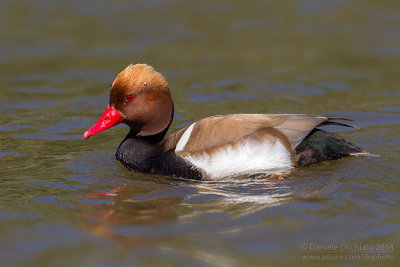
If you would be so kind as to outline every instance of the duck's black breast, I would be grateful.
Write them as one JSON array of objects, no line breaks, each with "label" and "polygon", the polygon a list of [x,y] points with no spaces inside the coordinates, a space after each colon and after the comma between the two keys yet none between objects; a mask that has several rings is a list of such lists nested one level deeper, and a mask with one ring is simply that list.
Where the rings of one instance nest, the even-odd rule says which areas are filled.
[{"label": "duck's black breast", "polygon": [[190,163],[179,156],[175,154],[175,149],[173,148],[167,151],[163,151],[159,138],[138,136],[130,132],[127,136],[121,143],[118,148],[116,155],[116,159],[125,165],[129,169],[146,173],[152,173],[168,175],[198,180],[207,178],[204,172],[198,169]]},{"label": "duck's black breast", "polygon": [[157,146],[150,143],[145,140],[139,138],[129,137],[129,133],[128,135],[121,143],[118,148],[116,155],[116,159],[123,163],[127,168],[142,172],[151,172],[152,166],[152,160],[160,156],[160,150]]}]

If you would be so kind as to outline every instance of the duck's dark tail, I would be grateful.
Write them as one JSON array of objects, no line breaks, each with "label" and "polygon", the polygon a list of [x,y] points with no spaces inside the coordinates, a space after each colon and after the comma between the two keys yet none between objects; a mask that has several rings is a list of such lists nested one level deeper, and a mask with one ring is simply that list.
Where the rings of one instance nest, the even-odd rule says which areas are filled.
[{"label": "duck's dark tail", "polygon": [[[323,161],[343,158],[349,156],[375,156],[375,155],[368,153],[349,141],[333,133],[329,132],[317,128],[312,130],[309,134],[296,148],[296,165],[300,167]],[[353,126],[336,122],[329,121],[324,124],[333,124],[351,127],[355,127]]]}]

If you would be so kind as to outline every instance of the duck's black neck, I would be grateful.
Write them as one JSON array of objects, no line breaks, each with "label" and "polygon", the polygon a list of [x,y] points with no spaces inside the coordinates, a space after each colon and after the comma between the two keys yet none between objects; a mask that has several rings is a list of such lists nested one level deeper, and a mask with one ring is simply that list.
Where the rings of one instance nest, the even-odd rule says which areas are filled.
[{"label": "duck's black neck", "polygon": [[167,127],[162,131],[156,134],[152,135],[145,136],[139,135],[135,130],[130,130],[126,137],[124,139],[119,146],[116,155],[116,159],[122,162],[128,168],[144,172],[152,172],[153,162],[161,155],[162,151],[161,146],[161,142],[168,130],[172,122],[174,114],[174,109],[172,105],[171,119]]}]

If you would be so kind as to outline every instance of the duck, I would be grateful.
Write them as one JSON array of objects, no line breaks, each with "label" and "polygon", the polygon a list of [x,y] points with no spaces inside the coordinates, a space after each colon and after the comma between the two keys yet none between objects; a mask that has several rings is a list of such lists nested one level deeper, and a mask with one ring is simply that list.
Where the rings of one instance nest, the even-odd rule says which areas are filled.
[{"label": "duck", "polygon": [[129,132],[120,144],[115,155],[117,160],[130,170],[141,172],[198,180],[216,180],[225,178],[259,174],[276,175],[287,173],[295,169],[328,160],[340,159],[349,156],[369,155],[368,153],[349,141],[331,132],[319,128],[323,125],[335,125],[358,128],[347,123],[350,119],[306,114],[234,114],[210,116],[194,122],[166,137],[167,132],[173,120],[174,114],[174,107],[169,86],[165,77],[148,64],[130,64],[116,77],[111,86],[108,106],[97,122],[83,134],[84,140],[122,122],[129,126]]}]

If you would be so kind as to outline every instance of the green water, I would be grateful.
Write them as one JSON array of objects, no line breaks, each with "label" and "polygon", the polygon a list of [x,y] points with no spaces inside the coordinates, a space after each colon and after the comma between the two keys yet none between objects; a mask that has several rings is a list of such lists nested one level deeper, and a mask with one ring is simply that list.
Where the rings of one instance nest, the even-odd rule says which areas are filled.
[{"label": "green water", "polygon": [[[3,1],[0,7],[0,266],[212,266],[361,265],[382,266],[399,264],[400,257],[400,4],[396,1],[312,1],[125,1]],[[107,106],[109,86],[117,74],[130,63],[148,63],[166,76],[172,90],[176,114],[171,132],[208,115],[235,113],[315,113],[353,118],[360,130],[351,130],[335,127],[330,128],[379,157],[346,159],[322,163],[300,170],[285,180],[257,177],[198,183],[128,171],[113,158],[116,148],[127,132],[127,127],[119,126],[84,141],[82,135],[99,117]],[[329,250],[328,245],[340,247],[335,251]]]}]

